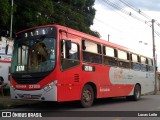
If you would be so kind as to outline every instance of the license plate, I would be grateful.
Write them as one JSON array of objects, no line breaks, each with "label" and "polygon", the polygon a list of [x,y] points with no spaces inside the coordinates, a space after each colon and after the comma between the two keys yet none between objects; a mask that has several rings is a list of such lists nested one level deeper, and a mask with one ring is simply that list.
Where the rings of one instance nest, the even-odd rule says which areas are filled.
[{"label": "license plate", "polygon": [[31,95],[29,94],[24,94],[23,97],[25,99],[31,99]]}]

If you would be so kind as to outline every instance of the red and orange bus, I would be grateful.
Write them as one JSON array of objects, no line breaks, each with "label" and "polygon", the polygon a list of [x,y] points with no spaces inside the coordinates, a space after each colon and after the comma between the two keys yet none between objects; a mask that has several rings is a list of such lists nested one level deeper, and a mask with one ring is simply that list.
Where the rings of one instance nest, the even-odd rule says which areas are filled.
[{"label": "red and orange bus", "polygon": [[153,60],[150,58],[136,53],[132,51],[125,47],[105,41],[87,34],[62,26],[58,25],[47,25],[43,26],[40,26],[27,29],[17,33],[17,36],[14,42],[14,49],[13,53],[11,69],[11,98],[14,99],[41,100],[39,101],[55,101],[59,102],[70,101],[79,101],[83,107],[88,107],[92,105],[95,98],[101,98],[114,97],[125,96],[129,99],[136,100],[140,99],[141,95],[149,92],[154,91],[154,73]]}]

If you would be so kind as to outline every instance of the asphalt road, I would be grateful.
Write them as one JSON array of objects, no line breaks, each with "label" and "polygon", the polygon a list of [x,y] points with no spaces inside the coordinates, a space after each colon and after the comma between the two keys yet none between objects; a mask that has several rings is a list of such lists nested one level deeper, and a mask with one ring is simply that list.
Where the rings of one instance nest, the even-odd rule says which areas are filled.
[{"label": "asphalt road", "polygon": [[[42,118],[40,119],[45,119],[47,116],[47,120],[53,118],[57,120],[82,120],[80,119],[93,120],[101,119],[110,120],[155,120],[159,120],[160,118],[156,116],[160,116],[160,95],[148,95],[142,97],[141,100],[134,102],[136,101],[128,101],[124,98],[108,99],[101,99],[96,101],[92,107],[88,108],[80,108],[77,102],[61,103],[45,102],[47,103],[41,102],[39,102],[30,106],[22,106],[17,108],[4,110],[2,111],[22,112],[35,112],[42,113]],[[142,117],[139,115],[145,115]],[[148,115],[147,117],[143,117],[146,115]]]}]

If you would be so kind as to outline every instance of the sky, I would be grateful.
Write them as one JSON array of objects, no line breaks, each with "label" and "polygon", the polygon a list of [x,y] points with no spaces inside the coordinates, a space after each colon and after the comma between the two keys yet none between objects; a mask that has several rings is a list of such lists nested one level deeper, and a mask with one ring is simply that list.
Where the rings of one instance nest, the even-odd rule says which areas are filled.
[{"label": "sky", "polygon": [[[100,33],[101,37],[101,39],[106,40],[108,40],[108,34],[109,36],[109,41],[126,47],[129,48],[138,53],[149,57],[153,57],[153,49],[151,20],[155,18],[156,22],[154,26],[156,31],[160,34],[160,26],[156,25],[160,22],[160,0],[120,0],[128,3],[138,10],[140,10],[141,14],[140,14],[134,10],[128,7],[119,0],[95,0],[95,3],[94,8],[96,9],[96,13],[94,21],[94,23],[91,27],[91,29],[96,31]],[[156,52],[157,60],[157,64],[160,71],[160,37],[156,33],[155,36]],[[112,3],[115,7],[119,7],[116,9],[107,4],[108,3]],[[149,19],[140,15],[142,14],[143,12],[145,16],[149,17]],[[132,17],[131,16],[135,16],[139,19],[138,20]],[[132,14],[130,16],[128,13]]]}]

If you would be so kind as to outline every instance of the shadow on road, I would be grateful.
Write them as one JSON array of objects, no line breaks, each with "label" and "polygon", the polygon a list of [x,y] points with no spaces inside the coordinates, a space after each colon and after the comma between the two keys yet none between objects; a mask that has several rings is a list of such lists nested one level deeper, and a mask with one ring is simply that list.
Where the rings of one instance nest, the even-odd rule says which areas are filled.
[{"label": "shadow on road", "polygon": [[[38,102],[34,104],[30,105],[19,106],[18,108],[25,108],[25,110],[40,110],[49,111],[47,110],[52,111],[59,111],[72,110],[70,111],[75,110],[87,110],[87,108],[80,109],[81,107],[79,101],[74,101],[70,102],[60,102],[62,103],[54,102]],[[134,102],[136,101],[127,101],[125,97],[120,97],[118,98],[110,98],[96,99],[93,105],[95,107],[97,107],[105,105],[110,105],[122,103]],[[140,102],[141,101],[144,101],[145,99],[146,98],[141,98]]]}]

